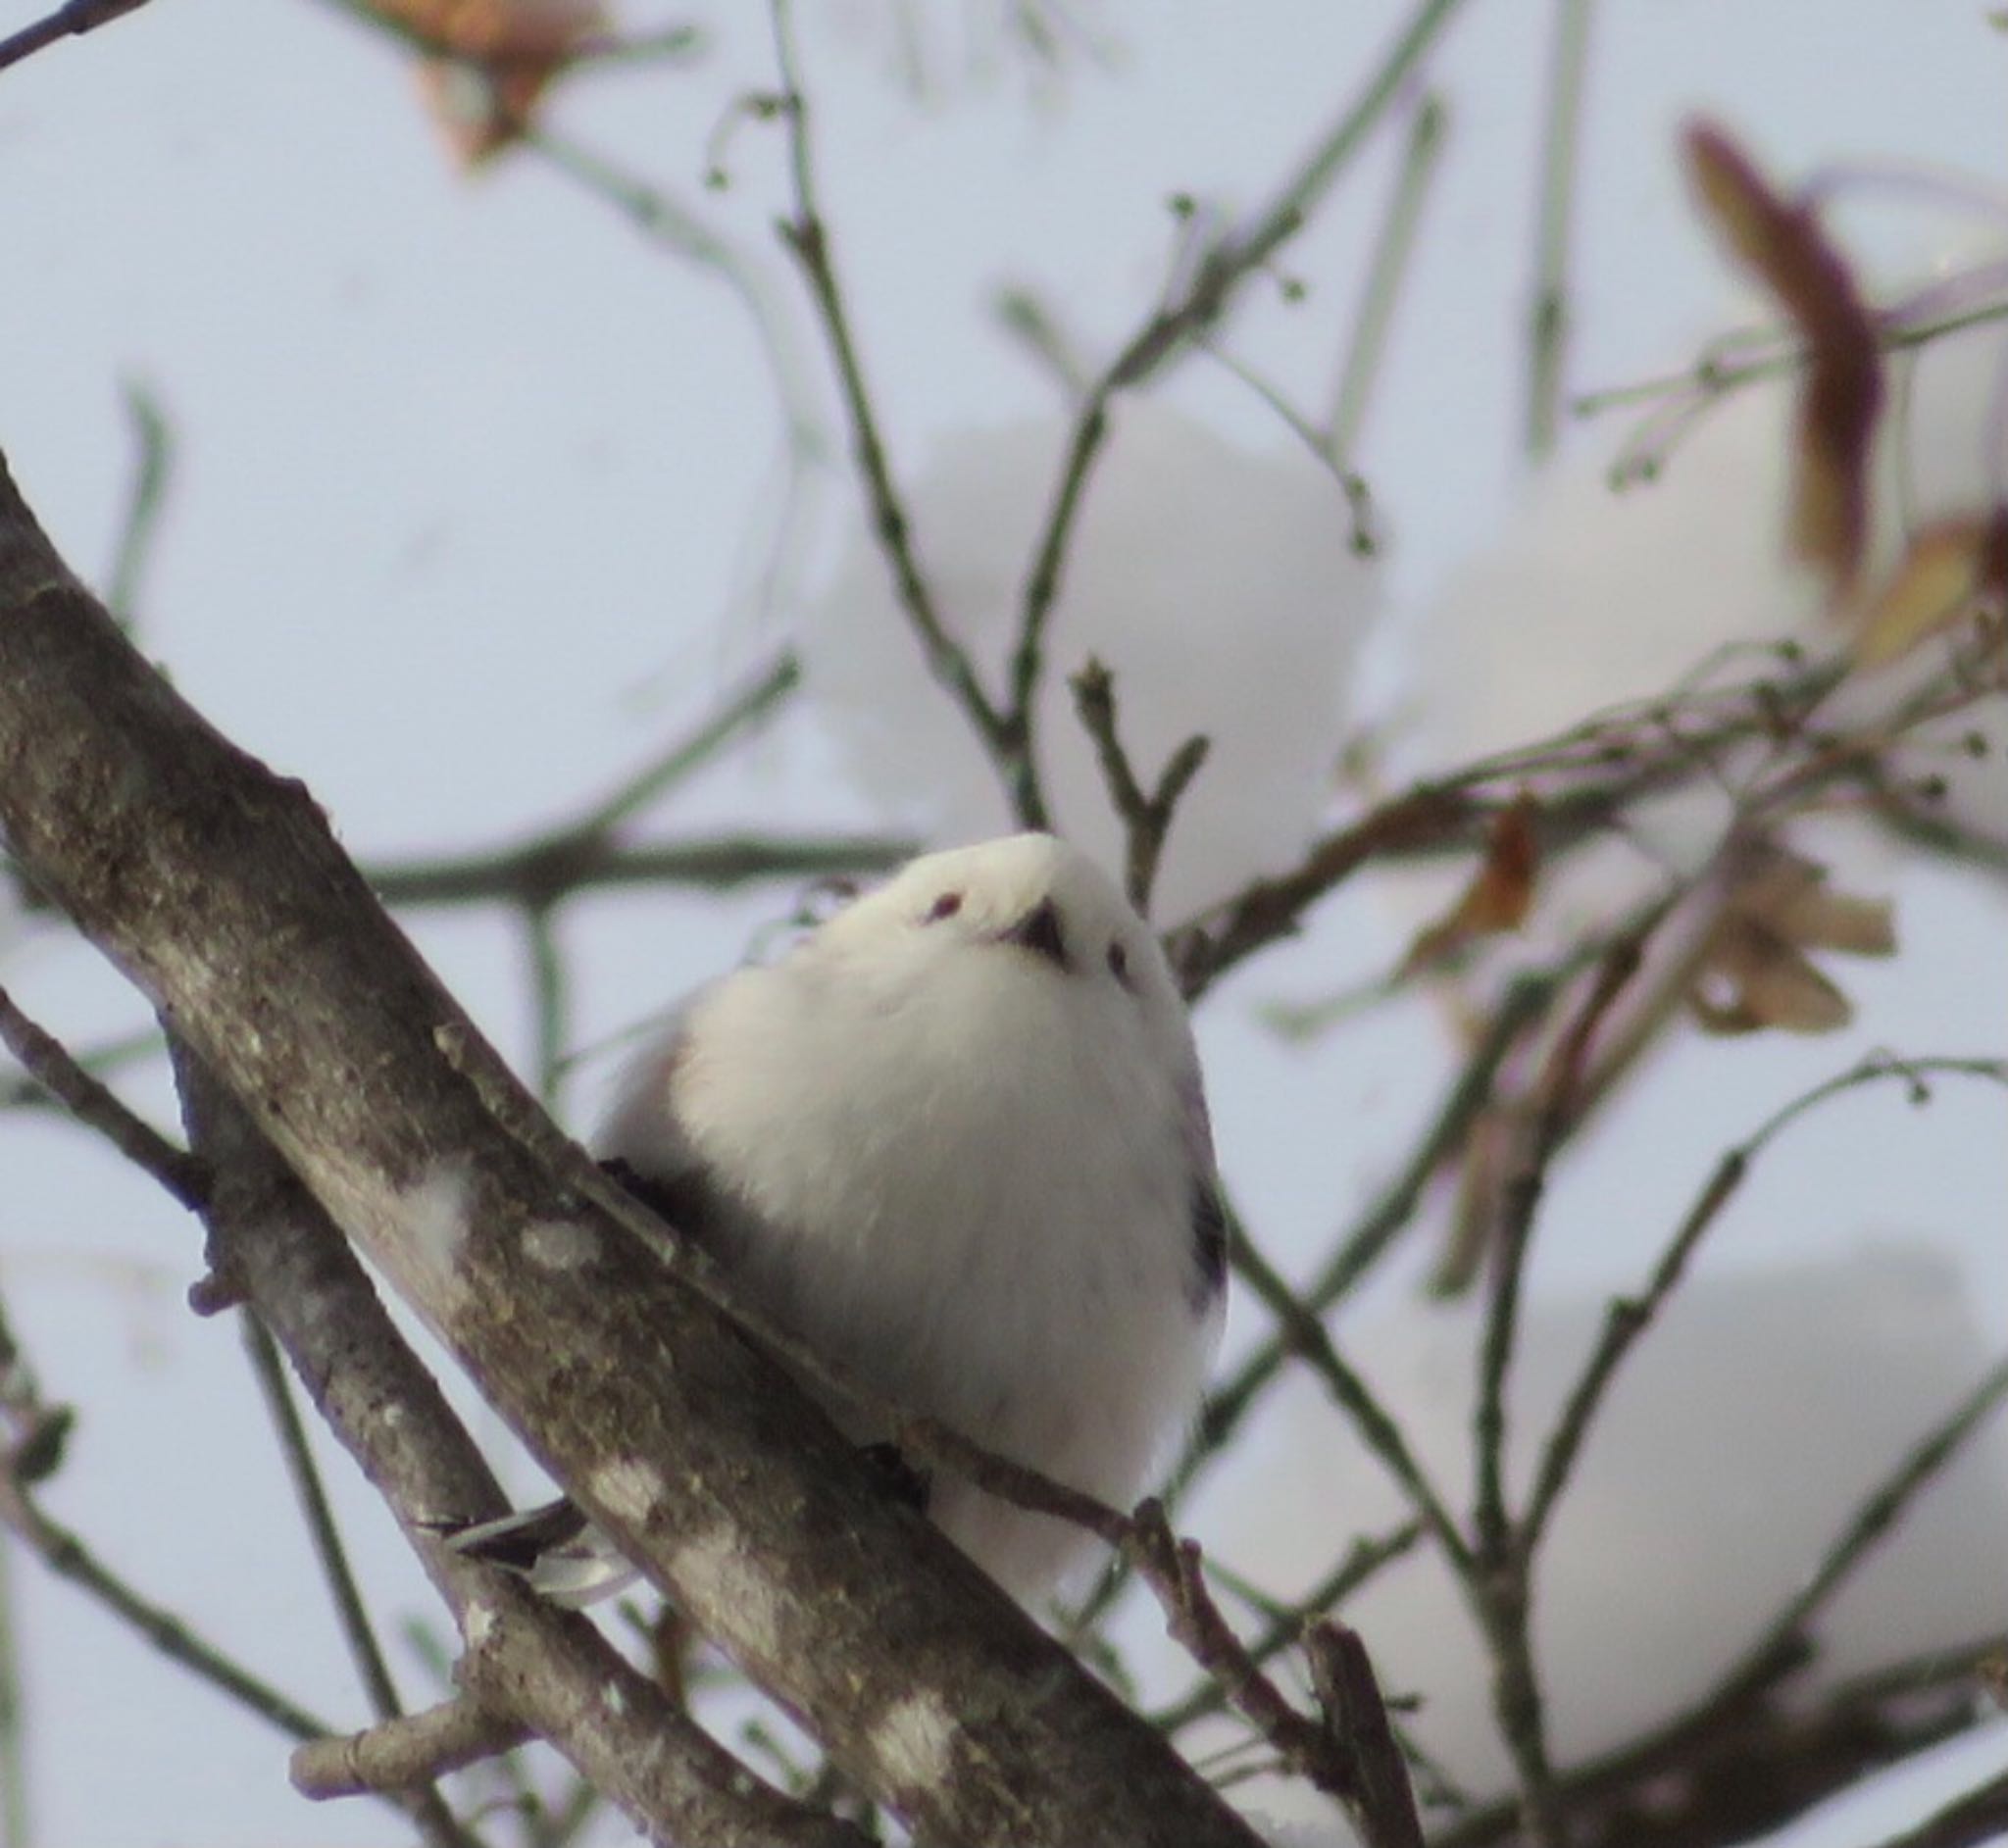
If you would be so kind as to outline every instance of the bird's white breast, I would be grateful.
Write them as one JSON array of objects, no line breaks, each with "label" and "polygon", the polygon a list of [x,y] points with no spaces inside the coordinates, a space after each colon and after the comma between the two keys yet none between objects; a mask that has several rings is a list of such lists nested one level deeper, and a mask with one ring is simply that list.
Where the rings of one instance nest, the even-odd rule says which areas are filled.
[{"label": "bird's white breast", "polygon": [[[933,970],[926,982],[889,986],[798,965],[741,972],[694,1007],[671,1080],[679,1130],[709,1176],[742,1205],[723,1255],[767,1309],[878,1390],[1069,1484],[1120,1502],[1133,1496],[1162,1437],[1166,1407],[1190,1405],[1213,1341],[1215,1318],[1194,1310],[1193,1175],[1176,1076],[1149,1053],[1128,994],[1089,992],[1019,953],[968,953]],[[1011,1589],[1048,1585],[1079,1538],[1052,1522],[1012,1512],[964,1484],[936,1483],[933,1511],[942,1525]]]}]

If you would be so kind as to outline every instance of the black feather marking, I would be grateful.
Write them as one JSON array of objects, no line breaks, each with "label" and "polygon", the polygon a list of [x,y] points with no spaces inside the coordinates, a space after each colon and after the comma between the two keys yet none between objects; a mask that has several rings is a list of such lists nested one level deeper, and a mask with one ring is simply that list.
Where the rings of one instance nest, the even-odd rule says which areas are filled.
[{"label": "black feather marking", "polygon": [[896,1443],[878,1442],[862,1446],[860,1455],[893,1499],[924,1513],[928,1510],[931,1492],[931,1475],[927,1470],[915,1464]]},{"label": "black feather marking", "polygon": [[1212,1175],[1194,1175],[1190,1209],[1193,1245],[1197,1268],[1196,1286],[1192,1293],[1194,1310],[1202,1313],[1209,1309],[1225,1286],[1228,1261],[1228,1227],[1224,1204],[1217,1185]]},{"label": "black feather marking", "polygon": [[449,1537],[447,1544],[454,1552],[524,1574],[531,1573],[542,1559],[580,1539],[588,1524],[586,1518],[569,1499],[562,1498],[538,1508],[473,1526]]},{"label": "black feather marking", "polygon": [[664,1220],[675,1232],[700,1246],[715,1246],[718,1226],[718,1203],[715,1190],[700,1169],[693,1167],[668,1175],[644,1174],[624,1158],[614,1158],[601,1162],[601,1169],[626,1191]]}]

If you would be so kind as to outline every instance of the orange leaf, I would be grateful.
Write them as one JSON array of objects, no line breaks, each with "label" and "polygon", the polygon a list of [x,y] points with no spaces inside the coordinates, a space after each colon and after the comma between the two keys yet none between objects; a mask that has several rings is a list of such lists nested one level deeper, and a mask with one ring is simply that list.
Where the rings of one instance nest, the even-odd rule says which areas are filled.
[{"label": "orange leaf", "polygon": [[1525,792],[1494,816],[1484,860],[1468,886],[1445,915],[1418,934],[1403,962],[1405,972],[1432,963],[1481,937],[1517,928],[1525,920],[1531,903],[1538,867],[1538,847],[1533,825],[1536,810],[1532,798]]},{"label": "orange leaf", "polygon": [[1791,533],[1794,550],[1839,585],[1850,583],[1861,567],[1868,540],[1868,473],[1871,448],[1882,401],[1882,374],[1876,325],[1856,288],[1851,269],[1828,237],[1815,210],[1781,196],[1727,135],[1710,125],[1694,124],[1684,134],[1688,172],[1703,210],[1738,260],[1766,284],[1794,325],[1806,350],[1806,371],[1799,405]]},{"label": "orange leaf", "polygon": [[607,21],[599,0],[370,0],[376,11],[428,52],[420,76],[429,109],[457,156],[468,165],[480,164],[524,136],[544,91]]}]

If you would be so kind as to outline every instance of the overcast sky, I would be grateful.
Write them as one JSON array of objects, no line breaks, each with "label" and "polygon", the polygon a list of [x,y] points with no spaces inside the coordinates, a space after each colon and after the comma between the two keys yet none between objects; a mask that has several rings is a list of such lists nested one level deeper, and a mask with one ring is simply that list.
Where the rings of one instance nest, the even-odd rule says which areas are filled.
[{"label": "overcast sky", "polygon": [[[396,48],[325,4],[160,0],[0,76],[0,448],[68,559],[102,582],[134,463],[126,385],[155,394],[176,436],[168,514],[137,617],[144,646],[226,733],[312,787],[354,853],[375,860],[508,839],[597,793],[707,707],[740,668],[778,646],[855,507],[839,474],[825,476],[778,601],[760,594],[786,452],[769,363],[740,299],[531,158],[468,180],[446,162]],[[944,8],[927,99],[901,81],[886,6],[848,0],[803,31],[829,221],[897,455],[936,454],[969,425],[1054,410],[1055,392],[986,307],[1000,282],[1035,287],[1088,351],[1105,354],[1149,309],[1175,238],[1169,196],[1247,208],[1345,103],[1410,8],[1374,1],[1079,6],[1107,58],[1074,57],[1050,87],[995,50],[991,5]],[[0,1284],[46,1389],[86,1418],[50,1506],[135,1580],[344,1723],[363,1716],[229,1328],[180,1307],[200,1261],[197,1230],[65,1126],[0,1116]],[[1969,0],[1615,0],[1595,18],[1575,252],[1572,386],[1612,384],[1675,364],[1737,295],[1689,213],[1671,154],[1677,124],[1698,109],[1731,123],[1779,173],[1887,156],[2002,177],[2008,41]],[[1387,638],[1506,521],[1517,489],[1534,181],[1551,9],[1529,0],[1470,0],[1426,72],[1449,105],[1450,140],[1359,455],[1385,520]],[[1554,1190],[1537,1281],[1559,1297],[1627,1283],[1720,1150],[1793,1092],[1874,1044],[1926,1053],[2000,1050],[2005,903],[1973,878],[1893,863],[1906,954],[1850,979],[1860,1025],[1826,1042],[1676,1045]],[[284,1784],[282,1744],[173,1672],[21,1556],[9,1564],[43,1844],[344,1847],[399,1839],[386,1812],[304,1806]],[[1401,1010],[1307,1052],[1278,1044],[1257,1004],[1333,991],[1399,953],[1401,912],[1361,899],[1220,994],[1200,1022],[1224,1167],[1268,1245],[1301,1261],[1381,1173],[1446,1070],[1436,1023]],[[2008,1338],[2008,1253],[1997,1237],[2008,1161],[1995,1098],[1952,1093],[1922,1115],[1883,1095],[1833,1108],[1757,1175],[1711,1256],[1729,1272],[1913,1237],[1948,1246],[1974,1271],[1973,1317],[1992,1348]],[[743,122],[723,145],[728,190],[699,186],[726,105],[774,79],[763,8],[715,7],[703,61],[582,77],[556,97],[554,129],[676,192],[742,252],[786,327],[786,364],[825,415],[824,360],[769,228],[783,195],[773,130]],[[717,904],[595,900],[571,914],[577,1047],[594,1047],[732,959],[790,896],[772,890]],[[1327,396],[1400,138],[1383,129],[1284,267],[1307,299],[1257,289],[1230,345],[1297,404]],[[805,721],[681,799],[663,829],[875,823],[825,734]],[[72,1042],[88,1045],[145,1024],[141,1004],[89,956],[42,932],[5,952],[0,980]],[[529,1057],[524,949],[508,921],[471,914],[414,920],[420,945],[506,1049]],[[340,1508],[384,1609],[439,1617],[387,1522],[335,1456]],[[1192,362],[1166,395],[1241,445],[1287,448],[1274,411],[1221,367]],[[1916,221],[1883,215],[1861,233],[1895,266],[1932,256]],[[582,1126],[604,1088],[606,1061],[585,1062],[566,1102]],[[157,1067],[126,1088],[163,1123],[173,1106]],[[1875,1833],[1855,1817],[1804,1832],[1838,1845]],[[1368,1307],[1391,1315],[1406,1274]]]}]

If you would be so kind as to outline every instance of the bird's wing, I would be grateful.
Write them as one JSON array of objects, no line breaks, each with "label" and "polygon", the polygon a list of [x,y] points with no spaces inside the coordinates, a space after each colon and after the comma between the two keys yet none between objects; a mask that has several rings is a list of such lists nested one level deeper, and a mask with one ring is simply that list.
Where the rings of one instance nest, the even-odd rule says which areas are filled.
[{"label": "bird's wing", "polygon": [[685,1133],[676,1112],[674,1088],[678,1070],[687,1049],[687,1023],[698,996],[692,995],[636,1057],[622,1076],[617,1102],[594,1143],[609,1174],[681,1235],[723,1258],[727,1221],[732,1216],[731,1207]]}]

